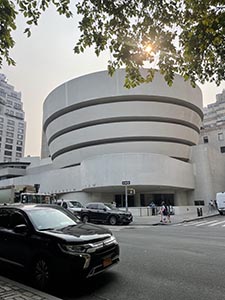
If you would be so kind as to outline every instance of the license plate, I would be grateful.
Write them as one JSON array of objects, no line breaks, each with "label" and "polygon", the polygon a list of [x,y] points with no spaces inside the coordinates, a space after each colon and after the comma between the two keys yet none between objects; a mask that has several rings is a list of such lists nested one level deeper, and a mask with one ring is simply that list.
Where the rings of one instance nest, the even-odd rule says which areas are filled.
[{"label": "license plate", "polygon": [[106,267],[112,264],[112,259],[110,258],[105,258],[103,261],[103,267]]}]

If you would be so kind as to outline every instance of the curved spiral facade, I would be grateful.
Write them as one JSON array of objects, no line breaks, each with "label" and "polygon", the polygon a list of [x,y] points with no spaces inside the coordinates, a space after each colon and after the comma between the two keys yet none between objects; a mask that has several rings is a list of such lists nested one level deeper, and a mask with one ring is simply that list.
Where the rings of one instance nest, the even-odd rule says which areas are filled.
[{"label": "curved spiral facade", "polygon": [[123,88],[125,72],[120,70],[111,78],[106,71],[91,74],[74,79],[63,84],[51,92],[44,102],[43,125],[46,142],[42,144],[42,156],[44,157],[50,154],[54,163],[60,168],[76,165],[87,159],[97,155],[117,153],[153,153],[160,154],[185,161],[189,161],[190,147],[198,143],[200,125],[202,121],[202,96],[199,87],[193,88],[179,76],[176,76],[172,88],[167,85],[161,75],[157,73],[153,83],[142,85],[133,89],[127,89]]}]

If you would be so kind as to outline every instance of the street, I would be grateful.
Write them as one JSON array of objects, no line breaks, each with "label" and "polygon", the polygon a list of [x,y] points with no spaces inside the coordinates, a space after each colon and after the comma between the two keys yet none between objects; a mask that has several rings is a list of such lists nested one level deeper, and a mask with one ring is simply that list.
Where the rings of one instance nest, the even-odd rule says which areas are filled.
[{"label": "street", "polygon": [[[191,226],[183,226],[163,225],[165,226],[148,226],[139,228],[129,227],[116,227],[114,233],[120,243],[121,251],[121,261],[117,266],[101,275],[77,287],[75,282],[73,286],[68,287],[56,295],[64,299],[77,299],[96,300],[100,299],[139,300],[187,299],[210,300],[208,299],[220,300],[224,298],[225,292],[224,280],[225,274],[224,265],[225,227]],[[76,296],[76,290],[78,290],[78,296]]]},{"label": "street", "polygon": [[[170,299],[185,300],[212,300],[219,300],[224,299],[225,292],[224,279],[225,275],[224,264],[225,254],[224,250],[225,244],[225,216],[218,216],[208,219],[178,224],[151,226],[109,226],[119,242],[121,250],[121,260],[118,265],[95,278],[82,282],[77,281],[72,279],[61,287],[60,284],[56,284],[50,293],[55,296],[65,300],[112,300],[116,299],[121,300],[166,300]],[[26,284],[18,273],[14,279]]]}]

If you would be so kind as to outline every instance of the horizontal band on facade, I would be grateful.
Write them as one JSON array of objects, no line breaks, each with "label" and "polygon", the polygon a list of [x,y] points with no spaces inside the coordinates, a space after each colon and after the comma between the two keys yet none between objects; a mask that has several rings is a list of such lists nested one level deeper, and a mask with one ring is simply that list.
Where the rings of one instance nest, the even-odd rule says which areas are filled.
[{"label": "horizontal band on facade", "polygon": [[200,133],[200,132],[199,128],[195,125],[189,122],[182,120],[164,117],[156,117],[152,116],[148,117],[144,116],[131,116],[127,117],[122,117],[106,118],[92,121],[80,123],[72,126],[70,126],[59,131],[52,135],[48,140],[48,146],[57,138],[67,133],[80,129],[98,125],[108,124],[112,123],[133,122],[156,122],[165,123],[176,124],[184,126],[190,128],[194,130],[198,133]]},{"label": "horizontal band on facade", "polygon": [[79,166],[82,164],[80,163],[74,163],[76,164],[72,164],[62,167],[62,169],[73,167]]},{"label": "horizontal band on facade", "polygon": [[53,160],[57,157],[68,152],[79,149],[88,147],[101,145],[106,144],[118,143],[131,142],[167,142],[181,144],[191,146],[195,145],[196,144],[192,142],[187,140],[175,138],[168,137],[148,136],[149,137],[143,136],[136,136],[134,137],[125,137],[113,138],[98,140],[90,141],[76,144],[66,147],[55,152],[52,156],[52,160]]},{"label": "horizontal band on facade", "polygon": [[195,112],[200,116],[201,120],[203,120],[203,113],[201,109],[193,104],[186,101],[174,98],[164,97],[158,96],[160,97],[154,96],[147,96],[139,95],[141,96],[136,95],[134,96],[130,95],[128,96],[119,96],[108,98],[104,98],[89,100],[81,102],[71,105],[59,110],[54,113],[44,121],[43,128],[44,131],[46,131],[47,126],[53,121],[61,116],[71,112],[77,110],[84,108],[103,104],[127,102],[148,102],[167,103],[176,105],[189,108]]}]

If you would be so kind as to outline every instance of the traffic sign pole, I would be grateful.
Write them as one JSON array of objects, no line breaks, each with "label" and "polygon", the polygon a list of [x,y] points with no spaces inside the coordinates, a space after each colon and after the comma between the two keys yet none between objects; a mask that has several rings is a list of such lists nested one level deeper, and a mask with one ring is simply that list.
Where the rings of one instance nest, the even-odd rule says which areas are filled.
[{"label": "traffic sign pole", "polygon": [[127,189],[127,185],[125,185],[125,200],[126,212],[128,212],[128,196]]},{"label": "traffic sign pole", "polygon": [[125,187],[125,202],[126,212],[128,212],[128,193],[127,186],[130,185],[130,181],[126,180],[124,180],[123,182],[122,180],[122,185],[126,186]]}]

